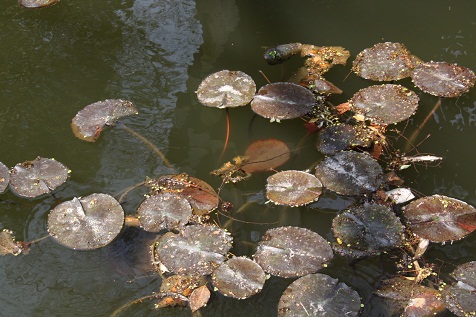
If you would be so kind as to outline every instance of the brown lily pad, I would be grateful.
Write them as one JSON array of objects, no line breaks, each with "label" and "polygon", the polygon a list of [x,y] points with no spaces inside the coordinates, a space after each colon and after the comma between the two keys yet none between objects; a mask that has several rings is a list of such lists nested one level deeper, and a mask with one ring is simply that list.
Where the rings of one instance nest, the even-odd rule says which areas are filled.
[{"label": "brown lily pad", "polygon": [[269,171],[282,165],[290,159],[290,150],[285,142],[275,139],[264,139],[255,141],[249,145],[245,152],[245,156],[248,156],[248,161],[240,168],[248,173],[261,172]]},{"label": "brown lily pad", "polygon": [[42,8],[51,6],[59,2],[61,0],[19,0],[19,4],[24,7],[27,8]]},{"label": "brown lily pad", "polygon": [[0,162],[0,193],[3,193],[6,189],[9,184],[10,178],[10,174],[9,170],[4,164]]}]

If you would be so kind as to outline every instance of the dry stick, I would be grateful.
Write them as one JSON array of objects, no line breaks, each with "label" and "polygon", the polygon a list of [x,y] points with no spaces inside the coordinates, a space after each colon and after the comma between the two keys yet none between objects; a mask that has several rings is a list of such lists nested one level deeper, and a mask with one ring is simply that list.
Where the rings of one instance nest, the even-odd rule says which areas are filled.
[{"label": "dry stick", "polygon": [[412,145],[418,135],[429,119],[435,112],[441,104],[441,97],[439,97],[437,102],[433,108],[428,114],[422,123],[412,135],[408,138],[408,142],[404,149],[405,152],[409,152],[408,151]]}]

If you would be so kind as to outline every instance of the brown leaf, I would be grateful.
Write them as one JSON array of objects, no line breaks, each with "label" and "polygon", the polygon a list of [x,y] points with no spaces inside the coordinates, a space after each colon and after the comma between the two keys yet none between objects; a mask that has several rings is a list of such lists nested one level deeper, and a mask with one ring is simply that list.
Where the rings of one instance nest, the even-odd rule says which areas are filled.
[{"label": "brown leaf", "polygon": [[189,298],[189,302],[191,309],[192,312],[194,312],[205,306],[208,302],[210,297],[210,292],[207,286],[203,285],[196,289],[192,292]]}]

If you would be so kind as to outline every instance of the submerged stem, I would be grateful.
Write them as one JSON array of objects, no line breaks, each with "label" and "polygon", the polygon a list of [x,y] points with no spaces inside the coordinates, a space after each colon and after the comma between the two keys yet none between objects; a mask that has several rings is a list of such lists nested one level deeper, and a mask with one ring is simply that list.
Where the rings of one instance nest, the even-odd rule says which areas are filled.
[{"label": "submerged stem", "polygon": [[409,137],[407,141],[408,141],[407,145],[405,147],[404,151],[407,152],[410,148],[410,146],[413,146],[414,148],[413,144],[418,135],[423,128],[425,126],[429,119],[441,105],[441,97],[439,97],[437,102],[433,108],[428,114],[421,124],[413,134]]},{"label": "submerged stem", "polygon": [[228,145],[230,133],[230,120],[229,111],[227,107],[226,110],[226,134],[224,146],[222,150],[222,152],[219,161],[221,161],[226,150]]}]

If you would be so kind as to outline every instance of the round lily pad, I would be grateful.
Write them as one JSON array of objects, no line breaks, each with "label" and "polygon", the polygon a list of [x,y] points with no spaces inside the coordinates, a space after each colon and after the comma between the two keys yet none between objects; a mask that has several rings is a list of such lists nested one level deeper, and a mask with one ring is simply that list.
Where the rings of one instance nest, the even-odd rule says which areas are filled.
[{"label": "round lily pad", "polygon": [[423,91],[432,95],[443,97],[457,97],[467,92],[475,83],[476,77],[473,71],[465,67],[454,64],[443,62],[429,62],[418,65],[412,72],[411,77],[414,84]]},{"label": "round lily pad", "polygon": [[412,56],[410,52],[403,44],[399,43],[386,42],[384,43],[378,43],[371,47],[364,50],[357,55],[355,61],[354,59],[352,70],[360,77],[376,81],[389,81],[398,80],[410,76],[411,72],[418,61],[417,57]]},{"label": "round lily pad", "polygon": [[269,200],[276,204],[289,206],[293,207],[300,206],[316,201],[317,201],[322,192],[322,185],[320,180],[313,175],[302,171],[289,170],[276,173],[269,177],[268,176],[266,187],[266,195]]},{"label": "round lily pad", "polygon": [[124,221],[124,212],[119,202],[110,195],[100,193],[96,193],[85,197],[73,199],[60,204],[50,211],[48,218],[48,230],[50,235],[63,245],[70,248],[80,250],[90,250],[100,248],[112,242],[122,229]]},{"label": "round lily pad", "polygon": [[87,106],[78,112],[72,120],[71,126],[75,136],[85,141],[92,142],[96,141],[105,125],[110,125],[116,122],[120,117],[136,114],[138,113],[131,101],[119,99],[108,99],[96,102]]},{"label": "round lily pad", "polygon": [[243,106],[249,103],[252,99],[256,91],[256,84],[250,76],[240,71],[221,70],[206,77],[200,84],[196,92],[199,100],[202,104],[211,107],[223,108]]},{"label": "round lily pad", "polygon": [[289,59],[292,55],[299,54],[301,51],[303,44],[299,43],[289,43],[287,44],[283,44],[273,47],[266,49],[264,54],[264,58],[269,65],[274,65],[279,64]]},{"label": "round lily pad", "polygon": [[356,146],[369,147],[372,143],[372,138],[370,131],[363,127],[342,123],[343,124],[331,125],[319,131],[316,146],[319,151],[324,154],[330,154]]},{"label": "round lily pad", "polygon": [[390,84],[374,85],[360,90],[353,96],[349,102],[352,110],[356,113],[363,116],[376,124],[385,125],[396,123],[407,119],[414,114],[418,106],[419,98],[416,93],[400,85]]},{"label": "round lily pad", "polygon": [[404,211],[403,215],[406,223],[413,233],[422,238],[441,243],[448,241],[452,241],[461,239],[476,229],[476,209],[472,206],[462,201],[441,195],[434,195],[423,197],[413,201],[404,207]]},{"label": "round lily pad", "polygon": [[245,156],[249,157],[248,161],[242,168],[245,172],[249,173],[269,171],[282,165],[290,159],[290,150],[285,142],[275,139],[264,139],[255,141],[249,145],[245,152]]},{"label": "round lily pad", "polygon": [[353,151],[341,151],[332,156],[327,157],[316,166],[316,177],[321,180],[324,187],[343,195],[356,195],[374,192],[383,181],[382,175],[383,173],[382,169],[376,160],[371,157],[368,153],[361,153]]},{"label": "round lily pad", "polygon": [[251,103],[251,107],[254,112],[262,117],[271,119],[273,121],[279,121],[285,119],[291,119],[303,116],[311,111],[316,102],[316,99],[311,91],[299,85],[285,82],[280,82],[264,85],[266,86],[261,87]]},{"label": "round lily pad", "polygon": [[4,164],[0,162],[0,193],[3,193],[6,189],[9,184],[10,178],[10,174],[9,170]]},{"label": "round lily pad", "polygon": [[68,177],[68,168],[61,163],[51,158],[44,158],[38,157],[33,161],[27,161],[16,165],[10,172],[10,188],[17,194],[24,197],[34,198],[43,194],[49,193],[64,183]]},{"label": "round lily pad", "polygon": [[233,257],[220,265],[212,274],[212,279],[214,287],[225,296],[241,299],[247,298],[260,292],[262,289],[266,280],[266,275],[262,268],[254,261],[245,257]]},{"label": "round lily pad", "polygon": [[323,265],[328,263],[333,257],[333,253],[331,248],[326,240],[318,234],[308,229],[296,227],[287,226],[271,229],[266,231],[258,245],[257,250],[253,256],[255,261],[267,272],[273,275],[284,277],[297,277],[316,272],[321,269]]},{"label": "round lily pad", "polygon": [[377,253],[400,245],[403,241],[404,235],[404,227],[397,216],[387,206],[376,204],[368,204],[346,210],[337,215],[333,220],[332,227],[333,232],[338,242],[335,244],[334,249],[341,254],[358,257],[372,255]]},{"label": "round lily pad", "polygon": [[46,7],[51,6],[59,2],[61,0],[19,0],[19,4],[24,7],[27,8],[42,8]]},{"label": "round lily pad", "polygon": [[458,316],[472,316],[476,315],[476,260],[456,266],[458,267],[453,271],[452,275],[458,282],[445,288],[443,294],[443,299],[448,309]]},{"label": "round lily pad", "polygon": [[141,227],[145,230],[151,232],[158,232],[164,229],[170,229],[168,230],[179,228],[187,224],[192,214],[192,208],[187,199],[174,193],[162,192],[148,197],[142,202],[137,211],[137,213]]},{"label": "round lily pad", "polygon": [[155,246],[155,260],[162,264],[167,270],[175,273],[194,276],[199,275],[209,275],[226,259],[225,255],[230,249],[232,245],[232,238],[228,232],[218,227],[213,226],[195,225],[190,225],[183,228],[178,234],[168,233],[161,237]]},{"label": "round lily pad", "polygon": [[344,283],[341,283],[336,279],[324,274],[316,273],[303,276],[291,283],[283,293],[278,304],[278,316],[282,317],[293,316],[328,316],[332,317],[351,316],[357,316],[361,308],[361,300],[358,293]]}]

